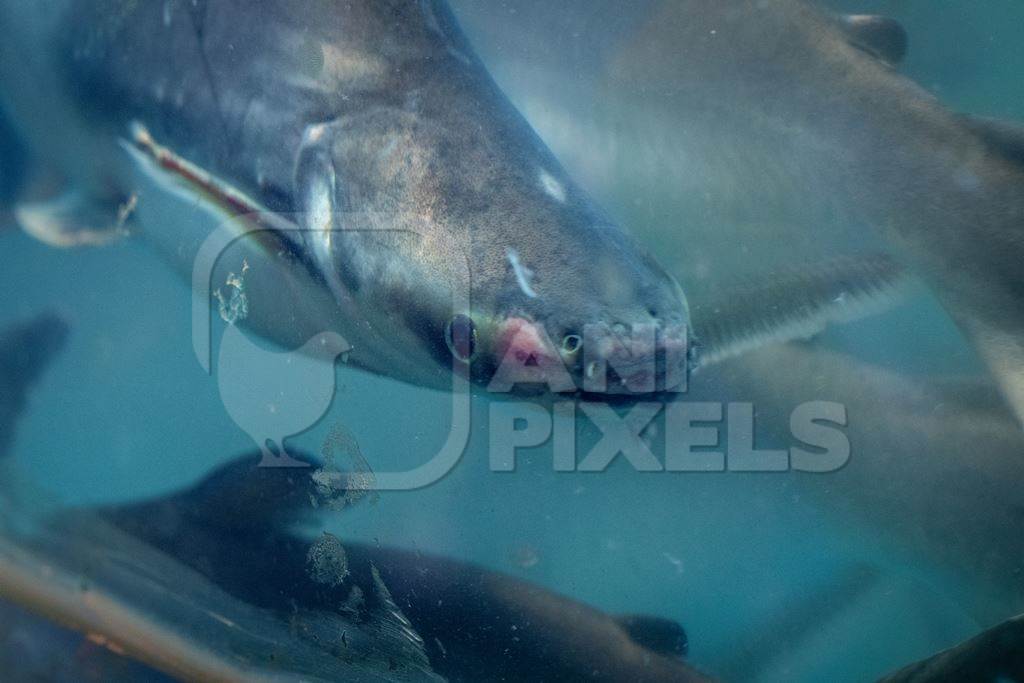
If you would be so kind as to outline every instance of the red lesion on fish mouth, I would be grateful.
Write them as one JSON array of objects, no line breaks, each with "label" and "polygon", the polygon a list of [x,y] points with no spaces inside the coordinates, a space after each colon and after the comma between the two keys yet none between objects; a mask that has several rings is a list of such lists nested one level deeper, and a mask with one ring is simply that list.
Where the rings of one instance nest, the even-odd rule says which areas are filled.
[{"label": "red lesion on fish mouth", "polygon": [[688,338],[685,326],[671,326],[651,325],[646,337],[635,329],[617,329],[605,328],[603,332],[585,334],[580,347],[571,352],[561,351],[551,340],[543,323],[519,316],[513,316],[499,322],[494,339],[494,357],[499,364],[508,363],[521,367],[532,367],[560,393],[608,395],[645,395],[676,390],[686,376],[688,359]]},{"label": "red lesion on fish mouth", "polygon": [[561,358],[555,349],[542,324],[520,317],[510,317],[503,321],[499,326],[495,340],[495,349],[497,358],[502,359],[511,358],[523,365],[544,367],[553,363],[562,364]]}]

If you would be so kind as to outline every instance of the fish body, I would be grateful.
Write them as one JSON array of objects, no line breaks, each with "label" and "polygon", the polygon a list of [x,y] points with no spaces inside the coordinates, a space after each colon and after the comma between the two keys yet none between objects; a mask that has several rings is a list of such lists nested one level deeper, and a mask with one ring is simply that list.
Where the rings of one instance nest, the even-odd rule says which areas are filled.
[{"label": "fish body", "polygon": [[[218,256],[236,270],[248,263],[249,329],[292,349],[323,331],[339,333],[351,344],[353,364],[418,384],[448,389],[452,370],[486,384],[510,349],[564,364],[580,385],[584,354],[562,349],[564,338],[582,337],[585,325],[654,327],[675,340],[689,323],[685,299],[677,283],[579,188],[491,79],[443,2],[332,2],[265,0],[243,6],[227,0],[152,3],[49,0],[26,7],[0,9],[4,67],[0,69],[0,99],[33,151],[60,170],[79,194],[76,205],[102,206],[141,232],[190,275],[207,237],[231,215],[257,211],[283,217],[289,227],[252,233]],[[63,241],[75,240],[52,227],[75,222],[66,204],[57,220],[52,209],[21,212],[30,232]],[[180,162],[173,173],[138,147],[145,142]],[[182,187],[181,165],[186,162],[210,182]],[[650,341],[640,353],[659,356],[676,349],[673,341]],[[623,351],[618,343],[594,351],[596,361]],[[224,273],[209,263],[215,285]],[[685,365],[685,353],[669,361]]]},{"label": "fish body", "polygon": [[[180,560],[241,600],[286,616],[293,608],[317,610],[344,604],[355,618],[375,605],[374,585],[378,580],[421,640],[434,671],[450,681],[482,681],[539,678],[656,681],[702,681],[706,679],[682,660],[688,648],[685,630],[672,620],[640,615],[615,617],[535,584],[479,566],[423,552],[342,540],[345,574],[337,583],[318,582],[308,563],[310,539],[286,529],[297,519],[313,516],[310,500],[319,497],[314,477],[285,470],[256,468],[257,458],[242,457],[214,471],[190,489],[159,499],[99,509],[99,515],[114,526]],[[366,601],[351,600],[354,588]]]},{"label": "fish body", "polygon": [[1013,413],[1004,405],[996,385],[985,376],[907,377],[890,369],[812,345],[785,345],[756,351],[715,368],[718,392],[701,396],[719,401],[740,396],[758,407],[759,434],[765,445],[789,442],[789,412],[806,401],[833,401],[844,406],[850,459],[840,470],[824,474],[793,473],[792,487],[831,516],[865,530],[898,568],[903,557],[943,569],[956,580],[943,589],[983,626],[992,625],[1024,609],[1024,545],[1019,531],[1024,495],[1019,483],[1024,475],[1024,439]]}]

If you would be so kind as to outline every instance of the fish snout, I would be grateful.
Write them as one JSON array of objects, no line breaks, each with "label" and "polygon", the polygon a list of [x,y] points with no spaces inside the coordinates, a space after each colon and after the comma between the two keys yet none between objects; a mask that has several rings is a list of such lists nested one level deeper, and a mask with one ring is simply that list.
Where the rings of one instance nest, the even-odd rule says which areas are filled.
[{"label": "fish snout", "polygon": [[689,339],[687,327],[682,324],[664,325],[658,322],[646,322],[630,324],[620,323],[609,324],[600,323],[587,325],[583,337],[582,352],[578,369],[582,389],[586,394],[639,395],[684,390],[689,366]]},{"label": "fish snout", "polygon": [[684,324],[664,325],[660,322],[586,324],[576,328],[556,326],[549,330],[544,324],[523,318],[513,317],[500,324],[495,340],[496,371],[490,383],[491,391],[521,391],[520,384],[545,385],[554,393],[612,394],[651,394],[666,391],[679,391],[685,388],[688,367],[689,341],[687,328]]}]

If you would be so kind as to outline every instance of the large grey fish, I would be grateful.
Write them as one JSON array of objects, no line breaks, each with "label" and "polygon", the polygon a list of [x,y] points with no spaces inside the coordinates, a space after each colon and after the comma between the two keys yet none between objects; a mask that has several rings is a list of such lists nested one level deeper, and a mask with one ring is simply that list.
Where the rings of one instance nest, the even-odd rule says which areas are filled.
[{"label": "large grey fish", "polygon": [[687,367],[689,312],[683,291],[672,278],[580,189],[494,83],[441,0],[352,2],[262,0],[244,5],[226,0],[146,2],[49,0],[0,10],[0,98],[33,152],[68,178],[70,192],[51,202],[22,206],[18,216],[29,233],[58,245],[99,243],[136,227],[190,274],[205,240],[229,214],[252,217],[232,224],[260,227],[223,254],[215,278],[247,264],[248,328],[293,349],[325,330],[342,334],[351,346],[355,365],[429,387],[451,387],[451,368],[487,384],[507,357],[530,367],[569,369],[557,390],[576,391],[588,376],[613,365],[596,390],[611,393],[666,388]]},{"label": "large grey fish", "polygon": [[[196,195],[236,212],[263,210],[286,215],[302,233],[277,230],[242,251],[234,268],[248,260],[249,327],[274,340],[294,347],[322,331],[340,331],[352,346],[354,364],[424,385],[451,387],[444,370],[473,359],[475,376],[488,378],[516,334],[529,352],[542,330],[579,370],[583,362],[578,343],[586,324],[661,326],[669,339],[687,324],[686,304],[678,285],[580,190],[492,82],[442,2],[288,2],[272,0],[242,5],[224,0],[152,3],[54,0],[0,11],[3,43],[2,99],[34,151],[65,173],[75,191],[56,204],[21,208],[22,223],[35,235],[57,242],[98,242],[131,220],[191,272],[197,247],[223,217],[195,211]],[[167,168],[167,156],[151,157],[152,168],[118,142],[139,145],[149,140],[196,173]],[[466,296],[472,307],[453,311],[453,288]]]},{"label": "large grey fish", "polygon": [[[532,2],[523,7],[518,31],[507,30],[509,43],[522,38],[531,49],[515,51],[500,43],[510,62],[495,73],[567,165],[590,187],[622,207],[616,215],[634,218],[664,247],[659,256],[697,301],[694,283],[753,257],[801,259],[819,253],[826,244],[843,248],[884,245],[925,278],[991,369],[1019,416],[1024,414],[1024,159],[1024,135],[1019,125],[982,120],[955,113],[895,69],[907,46],[897,25],[881,19],[841,19],[804,0],[655,0],[640,3],[627,18],[614,13],[614,3],[581,3],[550,10]],[[486,15],[466,3],[466,22],[486,27]],[[550,41],[553,33],[567,35],[563,43]]]}]

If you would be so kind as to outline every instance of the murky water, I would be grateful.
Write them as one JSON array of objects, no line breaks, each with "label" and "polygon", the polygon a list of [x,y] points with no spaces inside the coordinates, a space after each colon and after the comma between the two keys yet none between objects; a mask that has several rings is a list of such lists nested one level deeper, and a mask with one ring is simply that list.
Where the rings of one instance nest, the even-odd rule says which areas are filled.
[{"label": "murky water", "polygon": [[[360,371],[338,356],[330,405],[313,427],[287,439],[288,453],[318,457],[323,467],[291,470],[232,489],[225,476],[191,498],[184,511],[158,506],[104,519],[132,538],[70,519],[51,524],[49,500],[74,510],[152,501],[190,488],[216,468],[261,448],[229,413],[217,367],[207,374],[194,350],[193,288],[143,236],[80,249],[55,249],[18,230],[7,198],[57,182],[28,179],[30,151],[0,128],[1,328],[49,311],[67,323],[69,337],[19,405],[0,405],[0,426],[15,438],[5,461],[5,497],[15,501],[0,547],[6,562],[23,546],[43,588],[71,577],[159,619],[165,630],[209,635],[209,656],[306,679],[372,678],[483,680],[487,658],[509,680],[632,679],[600,662],[628,656],[609,648],[597,615],[643,615],[686,628],[688,665],[721,680],[870,681],[1024,611],[1024,436],[1000,388],[931,280],[915,278],[884,305],[835,321],[809,339],[771,345],[694,372],[679,403],[693,407],[692,425],[667,409],[626,437],[629,452],[601,453],[609,425],[577,405],[573,417],[544,404],[527,409],[477,388],[463,411],[451,394]],[[696,318],[713,316],[722,292],[738,297],[782,274],[831,273],[840,259],[902,248],[843,208],[861,187],[800,185],[787,170],[812,156],[800,148],[778,148],[762,137],[740,148],[695,133],[684,88],[670,78],[680,53],[656,29],[660,2],[460,2],[453,10],[488,71],[578,184],[680,281]],[[910,38],[907,57],[897,68],[953,111],[1024,121],[1024,7],[1010,0],[985,2],[828,2],[828,11],[883,14],[900,20]],[[71,619],[89,638],[49,629],[9,603],[42,604],[14,587],[10,563],[0,566],[0,589],[13,625],[0,628],[4,680],[150,680],[119,654],[147,652],[102,610]],[[460,425],[466,425],[467,445],[452,469],[407,491],[375,491],[381,477],[429,463]],[[809,401],[843,406],[844,424],[814,414],[826,433],[797,439],[792,415]],[[289,399],[242,386],[266,420],[313,399],[312,379]],[[0,361],[10,399],[35,360],[17,351]],[[826,454],[849,448],[837,467],[795,467],[794,449]],[[837,130],[838,166],[876,142]],[[514,469],[499,457],[516,431],[532,425],[544,433],[514,453]],[[96,540],[94,557],[53,549],[75,533]],[[647,621],[636,642],[677,662],[680,648],[659,646]],[[696,446],[695,466],[668,466],[684,439]],[[479,567],[550,590],[537,594],[466,567]],[[220,632],[195,607],[208,598],[207,612],[238,622]],[[228,323],[211,313],[215,361]],[[203,678],[215,669],[162,667],[181,678]],[[569,467],[559,434],[576,436]],[[553,594],[596,608],[582,615]],[[778,101],[816,96],[778,89]],[[708,36],[735,51],[726,31]],[[69,651],[80,653],[74,665],[57,667]],[[994,197],[988,212],[1013,212]],[[321,363],[310,374],[330,384]],[[48,609],[57,618],[73,599]],[[592,670],[572,666],[594,655]],[[187,646],[168,661],[188,661]],[[812,124],[790,118],[793,131]],[[619,416],[636,407],[615,403]]]}]

